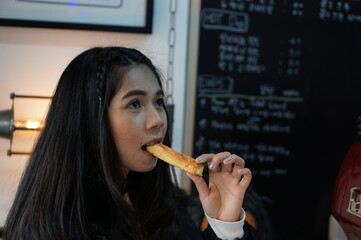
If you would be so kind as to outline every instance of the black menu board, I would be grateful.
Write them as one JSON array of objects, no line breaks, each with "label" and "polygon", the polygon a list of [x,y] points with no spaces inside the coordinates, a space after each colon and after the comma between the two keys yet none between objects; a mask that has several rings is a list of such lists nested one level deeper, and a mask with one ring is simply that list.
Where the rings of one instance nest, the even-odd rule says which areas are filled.
[{"label": "black menu board", "polygon": [[356,137],[357,116],[361,114],[361,1],[309,0],[302,1],[288,0],[201,0],[198,55],[193,150],[195,156],[207,152],[217,152],[226,150],[242,156],[253,173],[252,187],[269,202],[269,209],[277,240],[302,239],[327,239],[328,219],[331,213],[332,191],[339,167],[349,147]]}]

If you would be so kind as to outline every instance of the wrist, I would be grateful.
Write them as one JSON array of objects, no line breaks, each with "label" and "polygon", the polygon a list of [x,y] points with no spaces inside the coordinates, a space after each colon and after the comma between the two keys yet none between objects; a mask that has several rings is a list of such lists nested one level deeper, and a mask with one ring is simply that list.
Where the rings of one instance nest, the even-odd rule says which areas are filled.
[{"label": "wrist", "polygon": [[[212,217],[208,215],[205,212],[205,216],[208,218],[223,222],[240,222],[245,220],[246,216],[246,214],[243,208],[241,208],[239,214],[232,216],[228,215],[224,214],[224,216],[214,217]],[[232,215],[235,213],[233,211]]]}]

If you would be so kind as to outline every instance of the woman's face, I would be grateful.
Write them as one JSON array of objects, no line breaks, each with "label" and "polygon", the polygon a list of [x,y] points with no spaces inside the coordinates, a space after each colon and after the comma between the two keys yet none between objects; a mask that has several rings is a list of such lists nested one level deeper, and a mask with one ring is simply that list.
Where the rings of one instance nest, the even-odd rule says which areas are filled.
[{"label": "woman's face", "polygon": [[133,68],[123,77],[120,89],[113,98],[110,103],[108,113],[108,117],[112,135],[116,146],[121,163],[122,168],[127,171],[146,172],[152,170],[156,165],[157,159],[145,150],[145,145],[159,142],[163,142],[167,127],[167,119],[165,111],[164,94],[155,76],[149,68],[145,65],[140,65]]}]

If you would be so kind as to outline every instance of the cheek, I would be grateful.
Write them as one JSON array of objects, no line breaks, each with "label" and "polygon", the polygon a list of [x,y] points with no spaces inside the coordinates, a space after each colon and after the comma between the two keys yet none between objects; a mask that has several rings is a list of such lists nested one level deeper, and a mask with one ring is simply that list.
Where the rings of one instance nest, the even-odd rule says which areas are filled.
[{"label": "cheek", "polygon": [[132,122],[127,123],[123,122],[115,127],[113,133],[113,139],[120,159],[128,159],[130,153],[130,155],[134,153],[134,151],[138,150],[139,143],[140,141],[139,137],[140,135],[140,131],[138,127]]},{"label": "cheek", "polygon": [[120,120],[119,120],[114,124],[113,125],[113,135],[115,138],[116,140],[117,138],[120,140],[125,141],[126,139],[133,138],[138,135],[141,127],[139,121],[135,120],[137,119],[128,118],[124,118]]},{"label": "cheek", "polygon": [[[167,121],[166,119],[163,127],[163,134],[164,136],[168,128]],[[171,129],[169,129],[169,132],[171,132]],[[171,127],[171,125],[168,126]]]},{"label": "cheek", "polygon": [[[163,113],[160,113],[160,115],[162,119],[163,124],[160,128],[160,129],[163,134],[163,138],[164,137],[169,126],[170,127],[171,127],[171,123],[168,127],[168,120],[167,115],[164,111]],[[169,131],[171,130],[170,128]]]}]

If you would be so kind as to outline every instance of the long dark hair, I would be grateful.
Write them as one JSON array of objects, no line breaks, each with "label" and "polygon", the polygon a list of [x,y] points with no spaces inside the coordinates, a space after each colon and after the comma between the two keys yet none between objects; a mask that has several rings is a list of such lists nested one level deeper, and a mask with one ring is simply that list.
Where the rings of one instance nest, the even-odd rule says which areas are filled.
[{"label": "long dark hair", "polygon": [[[143,63],[150,68],[162,86],[160,75],[150,59],[137,50],[120,47],[97,47],[85,51],[72,60],[61,76],[46,119],[46,125],[38,140],[19,185],[15,200],[7,218],[5,228],[5,239],[26,239],[29,235],[37,239],[95,239],[97,235],[107,235],[109,240],[113,237],[119,239],[170,239],[176,230],[176,188],[168,165],[159,160],[154,170],[146,173],[129,172],[128,176],[123,175],[119,168],[119,158],[109,130],[107,112],[110,101],[119,88],[122,77],[130,68]],[[164,144],[169,145],[169,133],[167,132]],[[125,192],[130,200],[125,200]]]}]

